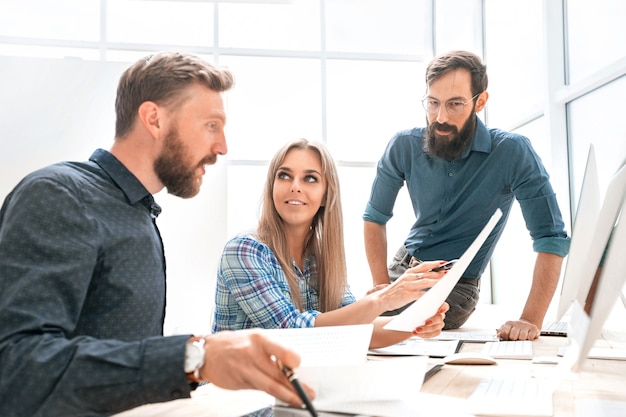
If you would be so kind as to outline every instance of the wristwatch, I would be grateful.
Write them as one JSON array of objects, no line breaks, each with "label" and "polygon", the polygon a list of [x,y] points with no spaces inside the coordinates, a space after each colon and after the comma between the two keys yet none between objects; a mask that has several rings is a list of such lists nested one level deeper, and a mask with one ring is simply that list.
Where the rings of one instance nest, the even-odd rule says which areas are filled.
[{"label": "wristwatch", "polygon": [[185,353],[184,372],[189,375],[192,374],[197,383],[202,381],[200,375],[200,368],[204,365],[205,357],[205,351],[204,347],[205,339],[201,337],[200,339],[189,343],[187,343]]}]

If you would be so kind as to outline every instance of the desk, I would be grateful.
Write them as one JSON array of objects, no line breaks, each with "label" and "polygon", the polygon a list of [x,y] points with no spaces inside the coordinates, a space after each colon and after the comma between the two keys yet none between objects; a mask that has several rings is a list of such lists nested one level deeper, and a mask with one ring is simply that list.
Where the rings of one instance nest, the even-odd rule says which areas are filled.
[{"label": "desk", "polygon": [[[533,363],[529,360],[499,360],[497,365],[445,365],[442,369],[423,384],[421,391],[428,400],[428,407],[423,415],[435,415],[435,407],[444,407],[436,412],[440,415],[451,415],[445,413],[445,403],[453,398],[461,402],[468,398],[482,378],[518,375],[532,377],[552,376],[557,365]],[[554,417],[583,417],[575,402],[588,400],[617,401],[626,408],[626,361],[587,359],[583,371],[568,375],[561,381],[553,397]],[[193,395],[192,399],[178,400],[167,403],[147,405],[116,415],[116,417],[159,417],[163,416],[228,417],[241,415],[272,404],[272,398],[258,391],[227,391],[210,385],[199,388]],[[494,321],[501,324],[505,316],[490,306],[485,306],[460,330],[468,332],[485,333],[494,331]],[[533,352],[535,357],[543,356],[556,357],[559,348],[568,345],[565,337],[543,336],[533,342]],[[483,349],[483,343],[464,343],[460,351]],[[601,340],[599,345],[608,344],[616,347],[616,340]],[[612,337],[622,337],[623,333],[607,332]],[[604,414],[596,412],[584,416],[599,417]],[[626,340],[618,340],[617,345],[626,347]],[[431,359],[432,363],[438,363],[439,359]],[[612,417],[626,414],[608,414]],[[385,360],[395,360],[389,357]]]},{"label": "desk", "polygon": [[[553,395],[554,417],[567,417],[576,416],[576,401],[594,400],[626,402],[626,361],[587,359],[581,372],[566,375]],[[498,359],[498,365],[446,365],[422,386],[421,392],[464,399],[468,398],[482,378],[522,375],[530,377],[552,376],[557,365],[533,363],[528,360],[508,360]],[[466,332],[484,333],[492,331],[512,315],[507,315],[502,306],[480,305],[476,312],[460,330]],[[533,342],[533,354],[535,358],[543,356],[556,358],[559,348],[569,345],[567,338],[555,336],[542,336]],[[625,330],[624,321],[614,322],[613,327],[605,328],[602,339],[597,341],[597,346],[611,346],[617,348],[626,348],[626,338],[623,331],[615,330],[619,327]],[[464,343],[460,351],[481,351],[483,343]],[[603,415],[599,413],[592,416],[595,417]]]},{"label": "desk", "polygon": [[[626,361],[588,359],[582,372],[565,377],[559,385],[553,396],[554,417],[568,417],[575,416],[575,401],[584,400],[626,401]],[[526,360],[508,360],[498,359],[498,365],[446,365],[436,374],[422,385],[421,392],[448,396],[463,399],[468,398],[476,387],[480,379],[492,377],[504,377],[514,375],[533,377],[548,377],[554,372],[556,365],[550,364],[539,364]],[[563,337],[541,337],[532,343],[534,356],[556,356],[559,348],[567,345],[567,339]],[[482,343],[464,343],[461,351],[470,350],[478,351],[482,349]]]}]

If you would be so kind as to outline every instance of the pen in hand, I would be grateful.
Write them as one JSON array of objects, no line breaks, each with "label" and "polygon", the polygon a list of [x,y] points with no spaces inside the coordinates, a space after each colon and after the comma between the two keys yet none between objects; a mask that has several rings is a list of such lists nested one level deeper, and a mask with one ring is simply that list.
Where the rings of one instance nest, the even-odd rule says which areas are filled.
[{"label": "pen in hand", "polygon": [[294,371],[290,368],[282,364],[282,362],[278,359],[276,359],[276,363],[279,368],[288,379],[296,391],[298,395],[310,413],[312,417],[318,417],[317,413],[312,404],[307,394],[300,383]]}]

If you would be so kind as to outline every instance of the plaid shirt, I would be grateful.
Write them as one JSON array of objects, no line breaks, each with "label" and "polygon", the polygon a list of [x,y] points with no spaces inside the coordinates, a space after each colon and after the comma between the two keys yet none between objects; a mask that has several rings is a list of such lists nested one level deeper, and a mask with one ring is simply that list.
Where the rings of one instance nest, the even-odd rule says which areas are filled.
[{"label": "plaid shirt", "polygon": [[[316,317],[320,314],[318,293],[316,289],[317,267],[315,258],[310,256],[305,259],[303,272],[293,261],[293,266],[298,279],[303,311],[298,310],[293,303],[290,288],[284,272],[272,250],[265,244],[260,242],[250,235],[242,234],[231,239],[225,246],[218,269],[216,293],[216,303],[213,327],[213,332],[257,327],[269,329],[276,328],[314,327]],[[355,298],[347,286],[339,308],[355,302]]]}]

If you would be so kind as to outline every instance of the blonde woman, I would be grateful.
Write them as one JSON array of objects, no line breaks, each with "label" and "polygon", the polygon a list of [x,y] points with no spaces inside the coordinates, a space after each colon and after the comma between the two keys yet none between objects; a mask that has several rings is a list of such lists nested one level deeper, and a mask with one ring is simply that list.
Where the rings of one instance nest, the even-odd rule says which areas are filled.
[{"label": "blonde woman", "polygon": [[[260,219],[256,232],[237,235],[226,243],[218,270],[216,294],[216,308],[213,332],[257,327],[266,328],[288,328],[375,323],[370,348],[387,346],[405,340],[413,334],[428,338],[439,335],[448,306],[444,304],[436,314],[411,333],[384,330],[383,327],[392,317],[379,317],[383,312],[402,306],[420,297],[425,289],[434,285],[445,272],[428,272],[442,262],[426,262],[408,270],[403,277],[390,285],[368,294],[357,301],[350,291],[347,281],[339,182],[334,161],[325,147],[319,143],[299,139],[284,146],[274,157],[269,165]],[[421,278],[410,274],[423,273]]]}]

